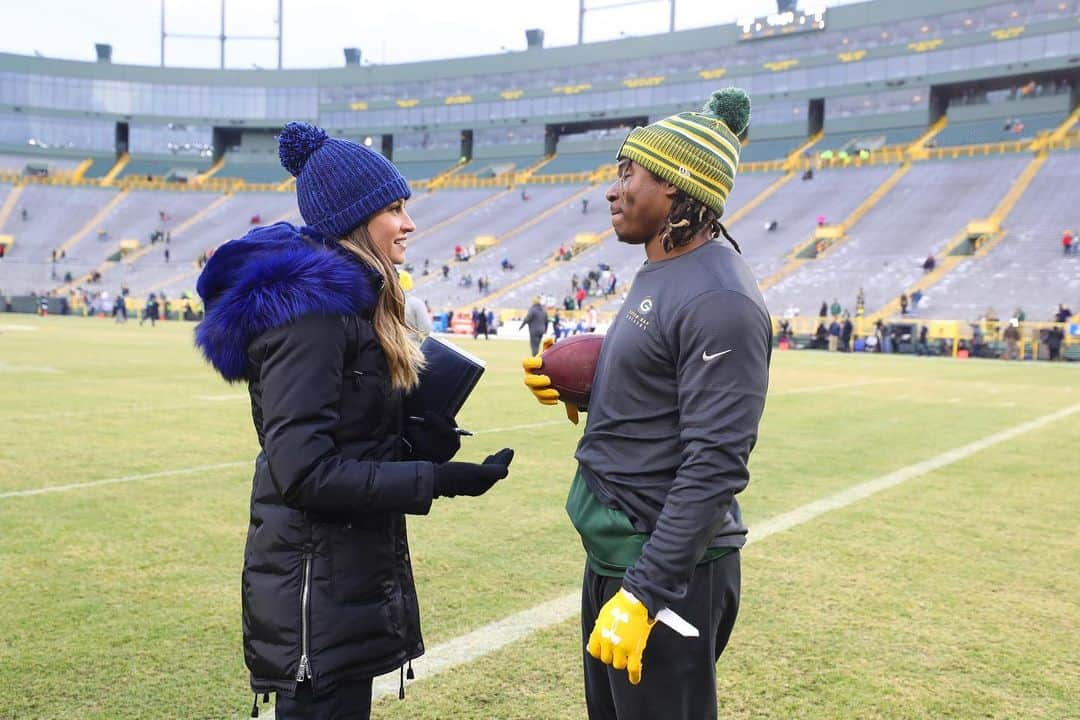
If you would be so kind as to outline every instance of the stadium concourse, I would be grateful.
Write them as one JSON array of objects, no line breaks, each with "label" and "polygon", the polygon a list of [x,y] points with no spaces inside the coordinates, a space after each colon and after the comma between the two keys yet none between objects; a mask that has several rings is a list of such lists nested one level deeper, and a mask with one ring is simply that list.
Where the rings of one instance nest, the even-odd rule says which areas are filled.
[{"label": "stadium concourse", "polygon": [[[754,99],[753,118],[724,220],[755,271],[786,347],[818,347],[836,325],[854,348],[1001,355],[1010,318],[1020,319],[1020,351],[1027,357],[1080,357],[1080,251],[1064,243],[1080,229],[1080,216],[1063,191],[1080,181],[1079,72],[1071,61],[1080,50],[1076,2],[1005,2],[986,1],[936,5],[932,11],[873,1],[829,9],[803,31],[768,38],[747,25],[680,31],[679,53],[659,35],[567,48],[531,47],[526,53],[410,65],[406,82],[392,81],[376,67],[305,75],[306,86],[290,70],[230,73],[227,87],[216,71],[86,64],[0,54],[0,107],[19,105],[19,114],[0,110],[0,288],[5,311],[110,314],[120,294],[134,313],[153,292],[167,317],[198,319],[201,309],[193,291],[199,270],[215,247],[259,224],[299,220],[291,180],[275,159],[275,134],[285,120],[306,119],[381,150],[397,163],[415,190],[409,207],[419,229],[410,238],[407,268],[439,326],[468,332],[472,309],[489,309],[509,327],[537,297],[570,329],[607,322],[643,259],[640,249],[620,244],[611,231],[604,194],[614,175],[614,155],[630,127],[695,104],[716,85],[743,85]],[[126,87],[130,101],[93,91],[105,87]],[[228,102],[229,88],[264,99]],[[440,77],[456,77],[452,96]],[[162,121],[162,112],[191,122]]]}]

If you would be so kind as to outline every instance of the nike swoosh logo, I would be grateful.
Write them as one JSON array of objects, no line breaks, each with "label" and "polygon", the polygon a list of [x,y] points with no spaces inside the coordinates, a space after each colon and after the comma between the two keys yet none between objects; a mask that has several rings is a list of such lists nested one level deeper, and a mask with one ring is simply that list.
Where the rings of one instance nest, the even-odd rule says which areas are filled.
[{"label": "nike swoosh logo", "polygon": [[727,354],[733,351],[733,349],[729,349],[712,354],[708,354],[707,351],[703,351],[702,356],[702,360],[707,362],[712,360],[716,358]]}]

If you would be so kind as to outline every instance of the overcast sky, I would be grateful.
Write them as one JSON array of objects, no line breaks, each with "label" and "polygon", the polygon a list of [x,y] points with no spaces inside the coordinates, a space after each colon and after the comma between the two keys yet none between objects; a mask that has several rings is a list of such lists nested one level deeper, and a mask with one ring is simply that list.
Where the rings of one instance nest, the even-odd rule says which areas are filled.
[{"label": "overcast sky", "polygon": [[[579,0],[283,0],[284,32],[283,64],[287,68],[341,66],[344,46],[360,47],[366,61],[381,64],[495,53],[525,49],[524,29],[543,28],[547,48],[577,43]],[[0,0],[0,51],[79,60],[94,60],[94,42],[112,43],[114,63],[153,65],[160,64],[161,0]],[[669,20],[669,0],[658,0],[628,7],[602,9],[628,0],[586,0],[585,42],[666,32]],[[775,12],[775,0],[676,0],[676,29],[726,24],[738,17],[757,16]],[[219,34],[221,0],[165,0],[167,33]],[[232,35],[275,35],[278,0],[226,0],[226,33]],[[165,53],[167,66],[218,67],[219,55],[217,39],[167,38]],[[277,55],[275,42],[236,39],[227,44],[226,66],[232,68],[275,67]],[[828,0],[827,6],[845,4],[854,0]]]}]

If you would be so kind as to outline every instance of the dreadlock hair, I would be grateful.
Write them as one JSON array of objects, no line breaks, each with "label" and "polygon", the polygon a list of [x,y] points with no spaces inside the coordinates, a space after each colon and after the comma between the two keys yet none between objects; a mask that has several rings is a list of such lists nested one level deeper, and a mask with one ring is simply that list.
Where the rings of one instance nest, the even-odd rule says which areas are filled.
[{"label": "dreadlock hair", "polygon": [[740,255],[741,250],[738,244],[729,234],[717,215],[703,203],[689,196],[685,191],[678,189],[672,204],[661,239],[665,253],[688,243],[703,229],[707,230],[710,238],[715,239],[722,234]]}]

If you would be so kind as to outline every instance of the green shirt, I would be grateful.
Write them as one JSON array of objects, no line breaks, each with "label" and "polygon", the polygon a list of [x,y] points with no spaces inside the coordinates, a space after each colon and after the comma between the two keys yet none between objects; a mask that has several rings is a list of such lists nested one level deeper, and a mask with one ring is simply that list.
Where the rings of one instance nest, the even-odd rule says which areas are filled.
[{"label": "green shirt", "polygon": [[[567,513],[579,534],[587,554],[587,561],[591,570],[598,575],[610,577],[622,577],[628,569],[636,563],[650,535],[636,531],[624,513],[600,503],[578,470],[571,484],[566,504]],[[698,565],[709,562],[739,549],[735,547],[707,548]]]}]

